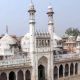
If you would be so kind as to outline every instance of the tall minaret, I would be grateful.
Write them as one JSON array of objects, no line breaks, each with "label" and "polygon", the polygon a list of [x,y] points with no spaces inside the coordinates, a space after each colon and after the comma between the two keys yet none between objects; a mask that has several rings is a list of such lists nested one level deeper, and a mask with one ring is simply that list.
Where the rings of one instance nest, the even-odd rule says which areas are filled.
[{"label": "tall minaret", "polygon": [[35,45],[34,41],[35,43],[35,38],[34,40],[35,36],[35,13],[36,11],[32,2],[31,0],[31,4],[30,2],[28,13],[29,13],[29,27],[30,39],[30,51],[31,53],[34,52],[35,48],[34,50]]},{"label": "tall minaret", "polygon": [[30,2],[28,13],[29,13],[29,26],[30,40],[30,55],[32,66],[33,66],[32,70],[31,74],[32,72],[31,76],[31,80],[37,80],[36,77],[36,64],[35,66],[36,62],[36,59],[35,61],[36,57],[34,53],[35,53],[35,13],[36,11],[32,2],[31,0],[31,4]]},{"label": "tall minaret", "polygon": [[48,68],[49,66],[48,73],[48,80],[54,80],[53,77],[53,71],[54,73],[53,69],[54,71],[53,66],[54,62],[53,59],[54,61],[53,56],[53,37],[54,29],[53,24],[54,26],[53,19],[53,13],[54,15],[53,9],[51,5],[49,5],[48,8],[48,13],[47,11],[48,19],[48,31],[50,35],[50,54],[49,52],[50,58],[48,60]]},{"label": "tall minaret", "polygon": [[53,34],[54,28],[53,27],[54,23],[53,22],[53,13],[54,15],[53,9],[51,5],[49,5],[48,8],[48,13],[47,11],[48,17],[48,32],[51,34]]},{"label": "tall minaret", "polygon": [[[53,44],[53,36],[54,28],[53,24],[54,26],[53,19],[53,13],[54,15],[53,9],[51,5],[49,5],[48,8],[48,13],[47,11],[48,19],[48,31],[50,35],[51,39],[51,45],[54,45]],[[52,46],[50,47],[54,48]]]}]

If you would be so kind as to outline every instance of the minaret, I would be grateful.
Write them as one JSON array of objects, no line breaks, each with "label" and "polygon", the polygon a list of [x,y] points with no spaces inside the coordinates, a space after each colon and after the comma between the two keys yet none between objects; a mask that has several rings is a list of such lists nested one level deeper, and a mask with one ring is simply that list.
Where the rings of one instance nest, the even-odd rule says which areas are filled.
[{"label": "minaret", "polygon": [[47,11],[48,17],[48,31],[50,34],[51,35],[52,34],[53,35],[54,28],[53,27],[54,23],[53,22],[53,13],[54,15],[53,9],[51,5],[49,5],[48,8],[48,13]]},{"label": "minaret", "polygon": [[54,15],[53,9],[51,5],[49,5],[48,8],[48,13],[47,11],[48,19],[48,31],[50,35],[51,39],[51,43],[52,47],[51,45],[51,51],[53,48],[53,36],[54,28],[53,24],[54,26],[53,19],[53,13]]},{"label": "minaret", "polygon": [[28,13],[29,13],[29,26],[30,40],[30,56],[33,69],[32,67],[32,69],[31,80],[37,80],[36,77],[37,79],[36,74],[36,64],[35,66],[36,62],[36,59],[35,61],[36,57],[34,53],[35,53],[35,13],[36,11],[32,2],[31,0],[31,4],[30,2]]},{"label": "minaret", "polygon": [[50,58],[48,60],[49,63],[48,64],[49,69],[48,72],[48,80],[54,80],[53,77],[53,71],[54,73],[53,69],[54,71],[53,66],[54,62],[53,59],[54,61],[53,56],[53,37],[54,29],[53,24],[54,26],[53,19],[53,13],[54,15],[53,9],[51,5],[49,5],[48,8],[48,13],[47,11],[48,19],[48,31],[50,35],[50,51],[49,55],[50,53]]},{"label": "minaret", "polygon": [[31,0],[31,4],[30,2],[28,13],[29,13],[29,27],[30,39],[30,51],[31,53],[34,52],[35,48],[34,50],[35,45],[34,41],[35,43],[35,38],[34,40],[35,36],[35,13],[36,11],[32,2]]}]

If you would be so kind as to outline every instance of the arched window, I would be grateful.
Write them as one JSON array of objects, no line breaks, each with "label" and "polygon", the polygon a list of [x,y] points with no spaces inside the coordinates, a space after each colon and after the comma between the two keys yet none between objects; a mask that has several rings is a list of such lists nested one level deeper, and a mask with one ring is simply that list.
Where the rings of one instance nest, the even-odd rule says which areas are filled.
[{"label": "arched window", "polygon": [[29,70],[27,70],[26,73],[25,77],[26,75],[26,80],[31,80],[31,74]]},{"label": "arched window", "polygon": [[75,66],[75,74],[78,74],[78,63],[76,63]]},{"label": "arched window", "polygon": [[13,71],[9,73],[9,80],[16,80],[16,76],[14,72]]},{"label": "arched window", "polygon": [[70,75],[73,75],[74,70],[74,66],[73,63],[71,63],[70,68]]},{"label": "arched window", "polygon": [[58,69],[56,65],[54,68],[54,73],[53,71],[54,75],[54,80],[56,80],[58,77]]},{"label": "arched window", "polygon": [[63,77],[63,67],[64,66],[60,65],[59,70],[59,77]]},{"label": "arched window", "polygon": [[65,76],[68,76],[69,72],[69,65],[67,63],[65,66]]}]

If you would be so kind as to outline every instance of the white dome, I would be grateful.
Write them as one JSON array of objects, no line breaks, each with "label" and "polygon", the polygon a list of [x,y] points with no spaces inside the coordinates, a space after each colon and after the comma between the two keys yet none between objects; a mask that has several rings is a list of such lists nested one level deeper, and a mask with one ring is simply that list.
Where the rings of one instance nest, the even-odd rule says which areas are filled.
[{"label": "white dome", "polygon": [[24,36],[21,40],[21,45],[22,51],[27,52],[29,51],[30,45],[30,34],[28,33],[25,35]]},{"label": "white dome", "polygon": [[29,10],[34,10],[34,4],[31,2],[29,5]]},{"label": "white dome", "polygon": [[0,39],[0,44],[16,44],[17,40],[16,42],[16,39],[12,38],[10,35],[6,34]]},{"label": "white dome", "polygon": [[76,41],[80,41],[80,35],[78,36],[77,37]]},{"label": "white dome", "polygon": [[60,41],[62,40],[61,37],[57,36],[54,32],[53,37],[54,48],[61,47],[62,47],[62,45]]},{"label": "white dome", "polygon": [[62,40],[61,37],[57,36],[54,32],[53,35],[53,37],[54,39],[60,41],[58,40]]},{"label": "white dome", "polygon": [[16,44],[17,43],[16,39],[12,38],[10,35],[6,34],[0,39],[0,55],[13,55],[14,53],[14,51],[12,47],[11,46],[12,44]]}]

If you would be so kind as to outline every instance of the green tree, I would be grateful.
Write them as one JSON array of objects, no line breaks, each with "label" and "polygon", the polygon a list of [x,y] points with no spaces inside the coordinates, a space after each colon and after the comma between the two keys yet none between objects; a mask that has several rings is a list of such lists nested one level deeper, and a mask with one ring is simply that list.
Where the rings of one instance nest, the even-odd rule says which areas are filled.
[{"label": "green tree", "polygon": [[70,28],[72,27],[68,28],[65,32],[65,34],[69,35],[78,36],[79,33],[80,35],[80,32],[78,28]]}]

